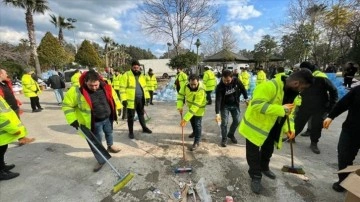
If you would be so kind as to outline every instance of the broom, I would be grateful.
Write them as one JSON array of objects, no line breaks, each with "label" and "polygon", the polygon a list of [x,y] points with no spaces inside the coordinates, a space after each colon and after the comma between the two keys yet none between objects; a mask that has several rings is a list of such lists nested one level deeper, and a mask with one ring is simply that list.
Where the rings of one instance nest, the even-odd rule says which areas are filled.
[{"label": "broom", "polygon": [[[183,155],[183,159],[184,165],[186,160],[185,149],[185,145],[184,140],[185,142],[184,133],[184,128],[183,126],[181,127],[182,131],[182,139]],[[192,172],[192,168],[188,167],[184,167],[180,168],[176,168],[175,170],[175,173],[179,173]],[[181,117],[181,121],[183,118],[182,113],[180,113]]]},{"label": "broom", "polygon": [[[305,171],[300,167],[295,167],[294,165],[293,148],[293,139],[290,139],[292,140],[288,140],[290,141],[291,157],[291,166],[288,166],[286,165],[282,167],[284,168],[280,169],[284,172],[288,172],[291,173],[300,174],[304,175],[305,173]],[[286,119],[288,127],[288,130],[291,134],[290,122],[289,117],[290,116],[286,115]]]},{"label": "broom", "polygon": [[146,123],[151,120],[151,118],[146,112],[144,108],[144,112],[146,116],[145,124]]},{"label": "broom", "polygon": [[123,177],[118,171],[110,162],[100,151],[94,144],[87,136],[84,131],[86,131],[85,130],[93,135],[92,132],[83,125],[80,125],[80,130],[84,135],[86,139],[92,147],[92,148],[96,150],[96,151],[109,165],[114,172],[118,175],[118,179],[114,186],[113,185],[112,193],[115,194],[121,190],[134,176],[134,174],[129,172]]}]

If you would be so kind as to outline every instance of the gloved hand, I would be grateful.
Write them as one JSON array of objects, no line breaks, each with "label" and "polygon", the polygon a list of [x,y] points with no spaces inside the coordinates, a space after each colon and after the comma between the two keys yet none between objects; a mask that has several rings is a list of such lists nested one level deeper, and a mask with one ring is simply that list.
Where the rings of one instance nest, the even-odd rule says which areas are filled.
[{"label": "gloved hand", "polygon": [[289,140],[291,140],[295,138],[295,132],[291,131],[289,131],[286,133]]},{"label": "gloved hand", "polygon": [[178,109],[178,110],[181,115],[183,113],[183,109],[181,108]]},{"label": "gloved hand", "polygon": [[295,106],[294,104],[284,104],[283,107],[285,111],[285,115],[290,115]]},{"label": "gloved hand", "polygon": [[216,114],[216,116],[215,120],[218,124],[221,123],[221,118],[220,114]]},{"label": "gloved hand", "polygon": [[181,127],[185,127],[187,122],[183,119],[182,121],[181,119],[180,125]]},{"label": "gloved hand", "polygon": [[75,121],[70,124],[70,125],[76,129],[77,131],[79,127],[79,124],[77,120],[75,120]]},{"label": "gloved hand", "polygon": [[332,119],[330,118],[326,118],[323,123],[323,128],[328,129],[331,123],[332,123]]},{"label": "gloved hand", "polygon": [[125,101],[122,101],[122,104],[124,108],[126,108],[128,103],[127,104],[127,100],[123,100]]},{"label": "gloved hand", "polygon": [[17,132],[12,135],[20,135],[21,133],[21,131],[17,131]]}]

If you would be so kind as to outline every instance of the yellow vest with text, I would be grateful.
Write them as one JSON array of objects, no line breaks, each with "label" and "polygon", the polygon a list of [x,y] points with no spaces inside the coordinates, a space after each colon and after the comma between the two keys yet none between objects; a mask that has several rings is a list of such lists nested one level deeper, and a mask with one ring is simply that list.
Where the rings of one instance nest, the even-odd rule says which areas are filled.
[{"label": "yellow vest with text", "polygon": [[[77,120],[79,124],[84,125],[89,129],[91,129],[91,109],[88,103],[84,97],[81,93],[79,87],[75,86],[72,86],[66,93],[63,101],[62,108],[63,112],[64,112],[67,123],[70,124]],[[122,108],[122,105],[115,92],[112,88],[112,93],[116,110],[115,110],[118,114],[118,110]]]},{"label": "yellow vest with text", "polygon": [[[135,97],[136,83],[136,79],[134,75],[131,70],[124,73],[121,79],[120,86],[120,93],[121,101],[127,101],[127,108],[132,109],[134,109],[135,105]],[[141,87],[143,91],[144,97],[146,99],[151,98],[147,89],[145,75],[141,74],[138,79]]]},{"label": "yellow vest with text", "polygon": [[24,74],[22,77],[21,81],[22,81],[23,92],[26,97],[34,97],[39,96],[37,95],[41,93],[41,91],[37,82],[32,78],[30,74]]},{"label": "yellow vest with text", "polygon": [[181,88],[177,96],[177,109],[182,109],[184,104],[184,99],[186,99],[186,105],[187,103],[189,109],[186,114],[185,114],[183,119],[188,122],[192,117],[193,116],[204,116],[205,112],[206,104],[206,93],[204,85],[200,82],[199,81],[199,86],[197,91],[191,91],[187,84],[181,87]]},{"label": "yellow vest with text", "polygon": [[[20,120],[17,115],[11,108],[8,104],[4,99],[4,98],[0,96],[0,146],[6,145],[13,142],[18,141],[18,139],[25,137],[27,133],[27,131],[25,127]],[[20,131],[19,135],[15,135],[15,134]]]},{"label": "yellow vest with text", "polygon": [[[257,85],[253,93],[253,97],[247,109],[238,129],[239,133],[251,142],[256,145],[260,147],[262,146],[274,124],[278,119],[285,116],[285,112],[282,105],[284,94],[283,87],[284,89],[284,83],[279,77],[274,79],[266,82],[261,85]],[[280,149],[282,146],[282,137],[280,133],[279,139],[275,143],[277,148]],[[290,121],[290,127],[291,131],[294,131],[294,123],[292,119]],[[283,132],[287,132],[288,130],[286,121],[282,129]]]},{"label": "yellow vest with text", "polygon": [[213,91],[215,89],[216,85],[216,78],[214,72],[210,70],[208,70],[204,72],[203,81],[204,86],[205,84],[206,91]]},{"label": "yellow vest with text", "polygon": [[151,75],[146,75],[146,84],[148,91],[154,91],[156,90],[158,86],[156,77],[154,75],[150,76]]}]

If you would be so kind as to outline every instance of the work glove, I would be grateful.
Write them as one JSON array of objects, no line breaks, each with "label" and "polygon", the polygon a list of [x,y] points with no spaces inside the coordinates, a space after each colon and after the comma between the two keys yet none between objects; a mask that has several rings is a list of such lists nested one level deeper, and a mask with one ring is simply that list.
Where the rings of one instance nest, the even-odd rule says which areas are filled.
[{"label": "work glove", "polygon": [[124,108],[126,108],[128,103],[127,104],[127,100],[123,100],[125,101],[122,101],[122,106],[123,104]]},{"label": "work glove", "polygon": [[180,107],[178,110],[181,115],[182,115],[183,111],[182,107],[181,109]]},{"label": "work glove", "polygon": [[16,135],[16,136],[21,134],[21,131],[20,130],[15,133],[12,135]]},{"label": "work glove", "polygon": [[284,104],[283,106],[285,113],[285,115],[290,115],[295,106],[294,104]]},{"label": "work glove", "polygon": [[77,120],[75,120],[75,121],[70,124],[70,125],[76,129],[77,131],[79,127],[79,124]]},{"label": "work glove", "polygon": [[295,138],[295,132],[290,131],[289,130],[286,134],[289,140],[291,140]]},{"label": "work glove", "polygon": [[183,119],[182,121],[181,119],[180,125],[181,127],[185,127],[187,122]]},{"label": "work glove", "polygon": [[323,128],[328,129],[331,123],[332,123],[332,119],[330,118],[326,118],[323,123]]},{"label": "work glove", "polygon": [[220,114],[216,114],[215,122],[216,121],[219,125],[221,122],[221,118]]}]

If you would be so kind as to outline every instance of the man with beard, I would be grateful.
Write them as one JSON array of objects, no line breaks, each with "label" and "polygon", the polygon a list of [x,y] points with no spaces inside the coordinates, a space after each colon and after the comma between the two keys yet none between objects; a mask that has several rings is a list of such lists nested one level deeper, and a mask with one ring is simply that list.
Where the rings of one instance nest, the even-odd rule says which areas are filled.
[{"label": "man with beard", "polygon": [[261,183],[262,173],[273,180],[277,177],[269,168],[270,159],[274,150],[274,144],[279,150],[282,145],[281,133],[285,132],[289,139],[293,139],[295,136],[294,124],[292,120],[289,127],[285,122],[287,117],[291,112],[294,106],[293,102],[298,93],[309,87],[313,81],[313,77],[311,71],[304,69],[294,73],[288,77],[284,76],[275,78],[260,85],[257,85],[254,91],[252,99],[239,126],[239,133],[246,138],[246,156],[249,167],[248,173],[252,179],[251,185],[251,189],[254,193],[259,194],[262,188]]},{"label": "man with beard", "polygon": [[199,146],[202,130],[202,118],[205,114],[206,98],[206,93],[204,85],[199,81],[199,77],[195,75],[190,75],[188,83],[180,88],[180,90],[177,96],[177,109],[182,116],[184,102],[186,99],[186,105],[188,105],[189,109],[181,121],[180,124],[181,127],[185,127],[186,124],[189,120],[193,130],[192,137],[194,137],[194,142],[190,150],[195,151]]},{"label": "man with beard", "polygon": [[[224,70],[222,74],[222,78],[218,85],[216,89],[216,99],[215,103],[216,103],[215,109],[216,115],[216,122],[219,124],[221,121],[221,133],[222,137],[221,144],[222,147],[226,147],[227,142],[227,138],[230,138],[233,143],[237,145],[237,140],[234,135],[235,132],[240,122],[240,95],[242,94],[245,100],[248,100],[247,92],[244,86],[238,78],[229,70]],[[231,113],[232,119],[233,121],[231,125],[228,134],[227,132],[227,128],[229,113]]]},{"label": "man with beard", "polygon": [[140,64],[136,59],[132,63],[132,69],[124,73],[120,82],[120,94],[121,98],[124,108],[127,108],[127,120],[129,132],[129,138],[134,140],[134,135],[133,130],[135,110],[137,114],[144,133],[153,133],[146,125],[144,115],[144,108],[145,102],[149,102],[150,95],[147,89],[145,76],[141,74]]}]

